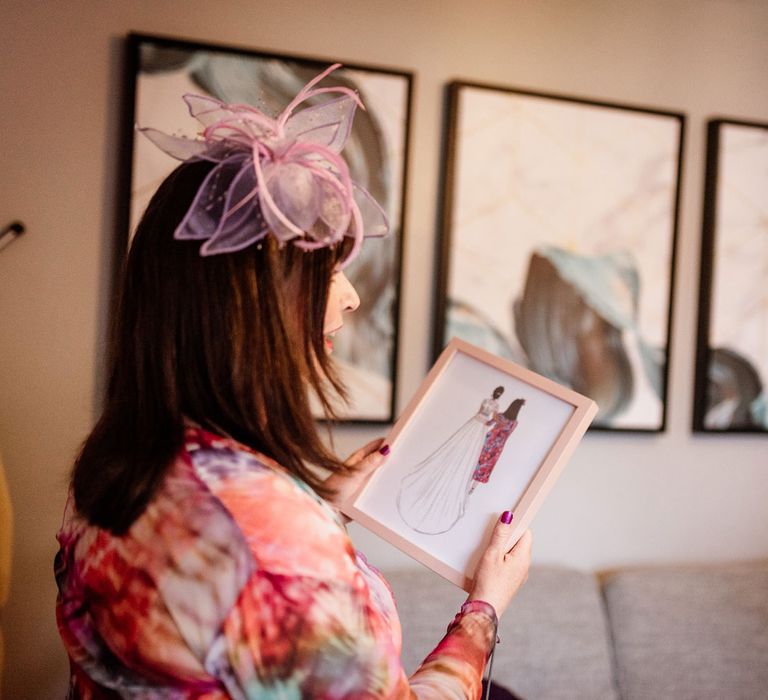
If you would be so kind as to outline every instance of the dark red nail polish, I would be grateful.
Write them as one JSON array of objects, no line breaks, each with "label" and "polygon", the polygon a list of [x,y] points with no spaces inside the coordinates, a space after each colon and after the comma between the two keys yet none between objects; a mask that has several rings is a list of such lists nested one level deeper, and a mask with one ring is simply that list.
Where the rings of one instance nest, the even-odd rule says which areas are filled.
[{"label": "dark red nail polish", "polygon": [[502,523],[506,524],[510,524],[512,521],[513,517],[513,513],[510,511],[504,511],[502,514],[500,519]]},{"label": "dark red nail polish", "polygon": [[379,449],[379,453],[383,455],[384,456],[388,455],[390,452],[390,446],[386,444]]}]

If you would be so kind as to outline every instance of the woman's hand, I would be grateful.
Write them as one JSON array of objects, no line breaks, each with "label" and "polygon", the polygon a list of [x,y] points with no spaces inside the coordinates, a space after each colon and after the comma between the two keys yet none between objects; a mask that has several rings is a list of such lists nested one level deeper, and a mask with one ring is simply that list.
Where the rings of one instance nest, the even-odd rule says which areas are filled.
[{"label": "woman's hand", "polygon": [[[389,447],[384,445],[383,437],[370,442],[363,447],[356,451],[345,460],[345,464],[356,469],[353,473],[345,474],[337,473],[332,475],[325,480],[324,484],[337,493],[330,500],[331,504],[338,509],[343,504],[347,502],[367,480],[376,469],[382,465],[389,451]],[[348,523],[350,519],[340,513],[343,520]]]},{"label": "woman's hand", "polygon": [[481,600],[491,604],[500,618],[514,596],[527,579],[530,565],[532,538],[530,530],[525,531],[512,549],[507,548],[509,535],[512,529],[511,518],[505,523],[506,512],[496,524],[490,541],[479,562],[473,586],[467,600]]}]

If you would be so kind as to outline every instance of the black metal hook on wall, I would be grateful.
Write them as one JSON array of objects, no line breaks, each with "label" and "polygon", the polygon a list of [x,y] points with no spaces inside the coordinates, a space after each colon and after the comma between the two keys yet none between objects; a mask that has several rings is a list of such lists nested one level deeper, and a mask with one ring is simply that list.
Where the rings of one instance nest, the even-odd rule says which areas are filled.
[{"label": "black metal hook on wall", "polygon": [[0,232],[0,250],[1,250],[8,245],[19,236],[23,234],[26,230],[24,224],[19,221],[14,221],[3,228]]}]

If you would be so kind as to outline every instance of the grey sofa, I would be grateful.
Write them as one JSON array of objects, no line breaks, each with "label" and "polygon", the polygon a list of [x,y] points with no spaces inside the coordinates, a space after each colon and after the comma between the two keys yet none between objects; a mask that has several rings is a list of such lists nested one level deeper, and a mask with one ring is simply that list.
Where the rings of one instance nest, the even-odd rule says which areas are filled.
[{"label": "grey sofa", "polygon": [[[768,561],[725,566],[705,566],[634,568],[596,575],[566,568],[534,567],[527,582],[501,621],[493,680],[526,700],[751,700],[768,699]],[[385,571],[394,591],[403,625],[404,643],[403,664],[410,673],[441,637],[449,620],[465,598],[465,594],[430,571]]]}]

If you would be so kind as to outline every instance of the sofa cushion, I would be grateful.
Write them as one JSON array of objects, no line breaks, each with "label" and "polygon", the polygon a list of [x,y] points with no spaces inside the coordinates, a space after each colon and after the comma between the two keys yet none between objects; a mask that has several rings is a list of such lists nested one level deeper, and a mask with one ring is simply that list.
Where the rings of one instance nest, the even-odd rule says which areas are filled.
[{"label": "sofa cushion", "polygon": [[444,634],[448,625],[466,598],[465,593],[436,574],[425,569],[408,569],[383,572],[393,591],[403,631],[403,645],[402,662],[407,674],[412,674],[437,644]]},{"label": "sofa cushion", "polygon": [[607,577],[604,589],[614,643],[617,678],[622,695],[627,700],[637,700],[666,698],[708,700],[768,699],[768,562],[720,567],[659,568],[619,572]]},{"label": "sofa cushion", "polygon": [[[497,646],[493,676],[495,681],[527,700],[613,700],[617,697],[614,687],[608,636],[601,594],[594,576],[574,570],[550,567],[532,567],[528,581],[515,598],[502,619],[499,631],[502,643]],[[404,644],[403,663],[408,673],[412,672],[442,637],[448,624],[466,597],[465,593],[431,572],[423,570],[385,572],[394,590],[403,627]]]}]

